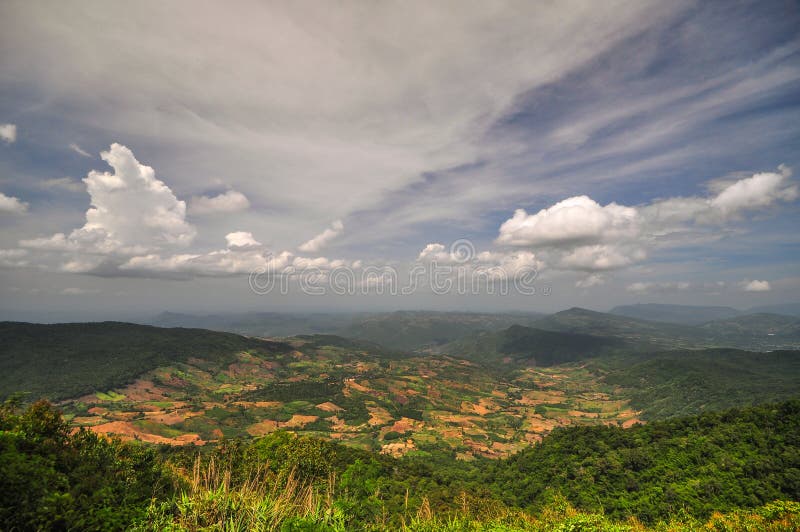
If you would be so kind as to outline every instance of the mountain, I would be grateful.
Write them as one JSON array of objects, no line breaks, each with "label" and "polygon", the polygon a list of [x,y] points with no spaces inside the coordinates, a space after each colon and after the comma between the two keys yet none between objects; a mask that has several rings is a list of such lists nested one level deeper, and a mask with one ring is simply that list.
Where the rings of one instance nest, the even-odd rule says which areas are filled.
[{"label": "mountain", "polygon": [[532,326],[542,329],[563,332],[622,338],[635,343],[659,345],[671,348],[704,345],[702,331],[690,326],[670,323],[654,322],[574,307],[543,318],[534,322]]},{"label": "mountain", "polygon": [[767,353],[757,353],[732,349],[710,349],[702,350],[664,352],[618,360],[615,367],[603,380],[609,384],[622,387],[622,394],[630,398],[632,407],[642,411],[643,419],[657,419],[675,416],[697,414],[702,412],[788,399],[800,395],[800,351],[775,351]]},{"label": "mountain", "polygon": [[689,325],[699,325],[711,321],[740,316],[742,312],[732,307],[716,306],[699,306],[656,304],[634,304],[614,307],[609,313],[611,314],[644,320]]},{"label": "mountain", "polygon": [[288,313],[264,312],[198,315],[164,312],[152,319],[148,324],[163,327],[181,327],[200,328],[234,333],[253,336],[291,336],[303,334],[332,334],[350,325],[354,318],[353,314],[343,313],[339,314],[331,313]]},{"label": "mountain", "polygon": [[527,365],[548,366],[581,360],[605,354],[613,353],[628,348],[632,348],[632,344],[620,338],[598,336],[568,332],[549,331],[517,325],[513,325],[507,329],[495,332],[484,332],[454,342],[443,347],[442,351],[455,357],[464,358],[485,364],[510,363]]},{"label": "mountain", "polygon": [[754,350],[794,349],[800,347],[800,321],[796,318],[771,314],[742,315],[730,318],[708,322],[701,325],[690,325],[652,321],[577,308],[572,308],[536,321],[531,326],[548,330],[617,337],[644,345],[660,346],[669,349],[719,347],[725,347]]},{"label": "mountain", "polygon": [[398,311],[375,313],[257,313],[223,314],[201,316],[165,312],[154,318],[150,324],[165,327],[195,327],[255,336],[288,336],[318,334],[329,334],[373,342],[395,351],[413,351],[446,343],[482,330],[498,330],[516,324],[526,325],[545,315],[538,313],[506,313],[500,314],[484,313],[416,311]]},{"label": "mountain", "polygon": [[800,317],[800,303],[790,303],[786,304],[781,304],[761,306],[753,307],[747,310],[747,313],[766,313],[779,314]]},{"label": "mountain", "polygon": [[534,322],[544,315],[536,313],[513,313],[503,314],[450,312],[399,311],[399,312],[376,314],[357,319],[351,326],[339,332],[340,335],[367,340],[395,349],[412,351],[444,344],[466,336],[472,335],[479,331],[492,331],[502,329],[516,324],[527,325]]},{"label": "mountain", "polygon": [[1,322],[0,330],[0,397],[5,397],[15,392],[29,392],[32,398],[46,397],[53,400],[106,390],[126,384],[140,374],[159,366],[194,357],[216,360],[221,363],[234,360],[237,353],[248,350],[267,352],[284,352],[291,349],[287,344],[247,338],[233,334],[196,329],[164,328],[116,322],[51,324],[34,324],[14,322]]},{"label": "mountain", "polygon": [[797,347],[800,343],[800,318],[778,314],[760,313],[758,314],[750,314],[703,324],[700,328],[711,341],[719,345],[746,345],[750,347],[766,350]]}]

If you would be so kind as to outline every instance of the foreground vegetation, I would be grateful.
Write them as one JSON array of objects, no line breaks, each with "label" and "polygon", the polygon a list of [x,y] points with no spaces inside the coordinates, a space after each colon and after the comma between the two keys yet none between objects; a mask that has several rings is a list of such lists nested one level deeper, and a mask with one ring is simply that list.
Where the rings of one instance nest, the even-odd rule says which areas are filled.
[{"label": "foreground vegetation", "polygon": [[252,441],[228,440],[201,449],[147,446],[141,443],[105,439],[85,430],[72,431],[56,409],[43,401],[24,409],[7,402],[0,410],[0,529],[22,530],[370,530],[652,530],[797,530],[800,522],[800,488],[800,401],[703,415],[630,428],[577,427],[558,430],[538,444],[506,461],[455,461],[455,452],[415,451],[399,459],[282,431]]}]

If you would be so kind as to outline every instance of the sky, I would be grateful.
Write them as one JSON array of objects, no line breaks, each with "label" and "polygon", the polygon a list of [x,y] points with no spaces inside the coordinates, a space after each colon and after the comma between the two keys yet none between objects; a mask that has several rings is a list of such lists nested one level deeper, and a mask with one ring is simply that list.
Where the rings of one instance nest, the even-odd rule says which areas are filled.
[{"label": "sky", "polygon": [[800,8],[795,1],[714,2],[566,1],[552,2],[42,2],[3,1],[0,12],[0,318],[37,320],[122,319],[168,311],[190,312],[432,309],[488,311],[519,310],[552,311],[574,306],[603,310],[622,303],[653,302],[744,307],[800,300]]}]

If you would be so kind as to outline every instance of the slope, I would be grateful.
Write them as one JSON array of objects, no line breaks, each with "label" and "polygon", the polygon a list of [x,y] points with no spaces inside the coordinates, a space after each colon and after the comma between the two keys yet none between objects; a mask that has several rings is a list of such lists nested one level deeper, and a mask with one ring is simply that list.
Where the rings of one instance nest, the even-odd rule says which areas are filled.
[{"label": "slope", "polygon": [[11,322],[2,322],[0,329],[0,398],[16,392],[29,392],[32,398],[46,397],[54,400],[114,388],[125,384],[140,374],[161,365],[194,357],[233,361],[237,352],[252,349],[268,352],[290,350],[286,344],[252,339],[228,333],[213,332],[200,329],[170,329],[116,322],[55,324],[49,325]]},{"label": "slope", "polygon": [[515,325],[501,331],[480,333],[448,344],[442,350],[453,356],[467,359],[486,364],[494,364],[501,362],[505,364],[524,365],[549,366],[586,359],[601,355],[630,350],[634,347],[632,343],[619,338],[567,332],[550,331]]}]

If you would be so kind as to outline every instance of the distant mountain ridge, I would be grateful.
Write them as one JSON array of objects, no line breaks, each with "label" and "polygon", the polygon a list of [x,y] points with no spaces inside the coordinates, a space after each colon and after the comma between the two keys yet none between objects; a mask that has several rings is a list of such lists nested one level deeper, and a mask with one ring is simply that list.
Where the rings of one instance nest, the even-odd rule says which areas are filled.
[{"label": "distant mountain ridge", "polygon": [[699,325],[711,321],[730,318],[742,315],[742,311],[731,307],[719,306],[694,306],[659,304],[635,304],[615,307],[608,312],[611,314],[652,321],[690,325]]},{"label": "distant mountain ridge", "polygon": [[766,313],[787,316],[800,317],[800,303],[792,303],[751,307],[745,310],[741,310],[727,306],[704,306],[682,305],[650,303],[623,305],[612,308],[608,313],[646,320],[691,325],[700,325],[708,322],[748,315]]},{"label": "distant mountain ridge", "polygon": [[155,317],[149,324],[164,327],[191,327],[256,336],[275,336],[280,337],[315,334],[331,334],[378,343],[388,349],[412,351],[432,346],[440,345],[482,330],[499,330],[515,324],[529,325],[546,314],[532,312],[501,313],[448,312],[429,311],[397,311],[393,312],[359,313],[282,313],[268,312],[223,314],[200,316],[166,312]]},{"label": "distant mountain ridge", "polygon": [[[496,313],[410,311],[340,314],[312,313],[254,313],[201,316],[165,313],[152,321],[159,326],[176,326],[204,328],[253,336],[280,337],[314,334],[329,334],[376,343],[391,351],[439,351],[442,346],[475,337],[477,333],[501,331],[515,325],[550,331],[621,338],[638,345],[650,345],[671,349],[684,348],[729,347],[760,350],[800,348],[800,318],[785,315],[764,313],[754,315],[729,307],[713,306],[697,307],[677,305],[643,304],[618,307],[607,313],[576,307],[549,315],[532,312]],[[751,319],[746,316],[760,316]]]},{"label": "distant mountain ridge", "polygon": [[518,325],[514,325],[505,330],[479,333],[444,346],[442,351],[452,356],[469,359],[483,364],[510,364],[528,366],[549,366],[581,360],[606,354],[611,354],[620,350],[635,348],[633,343],[619,338],[568,332],[552,331]]}]

